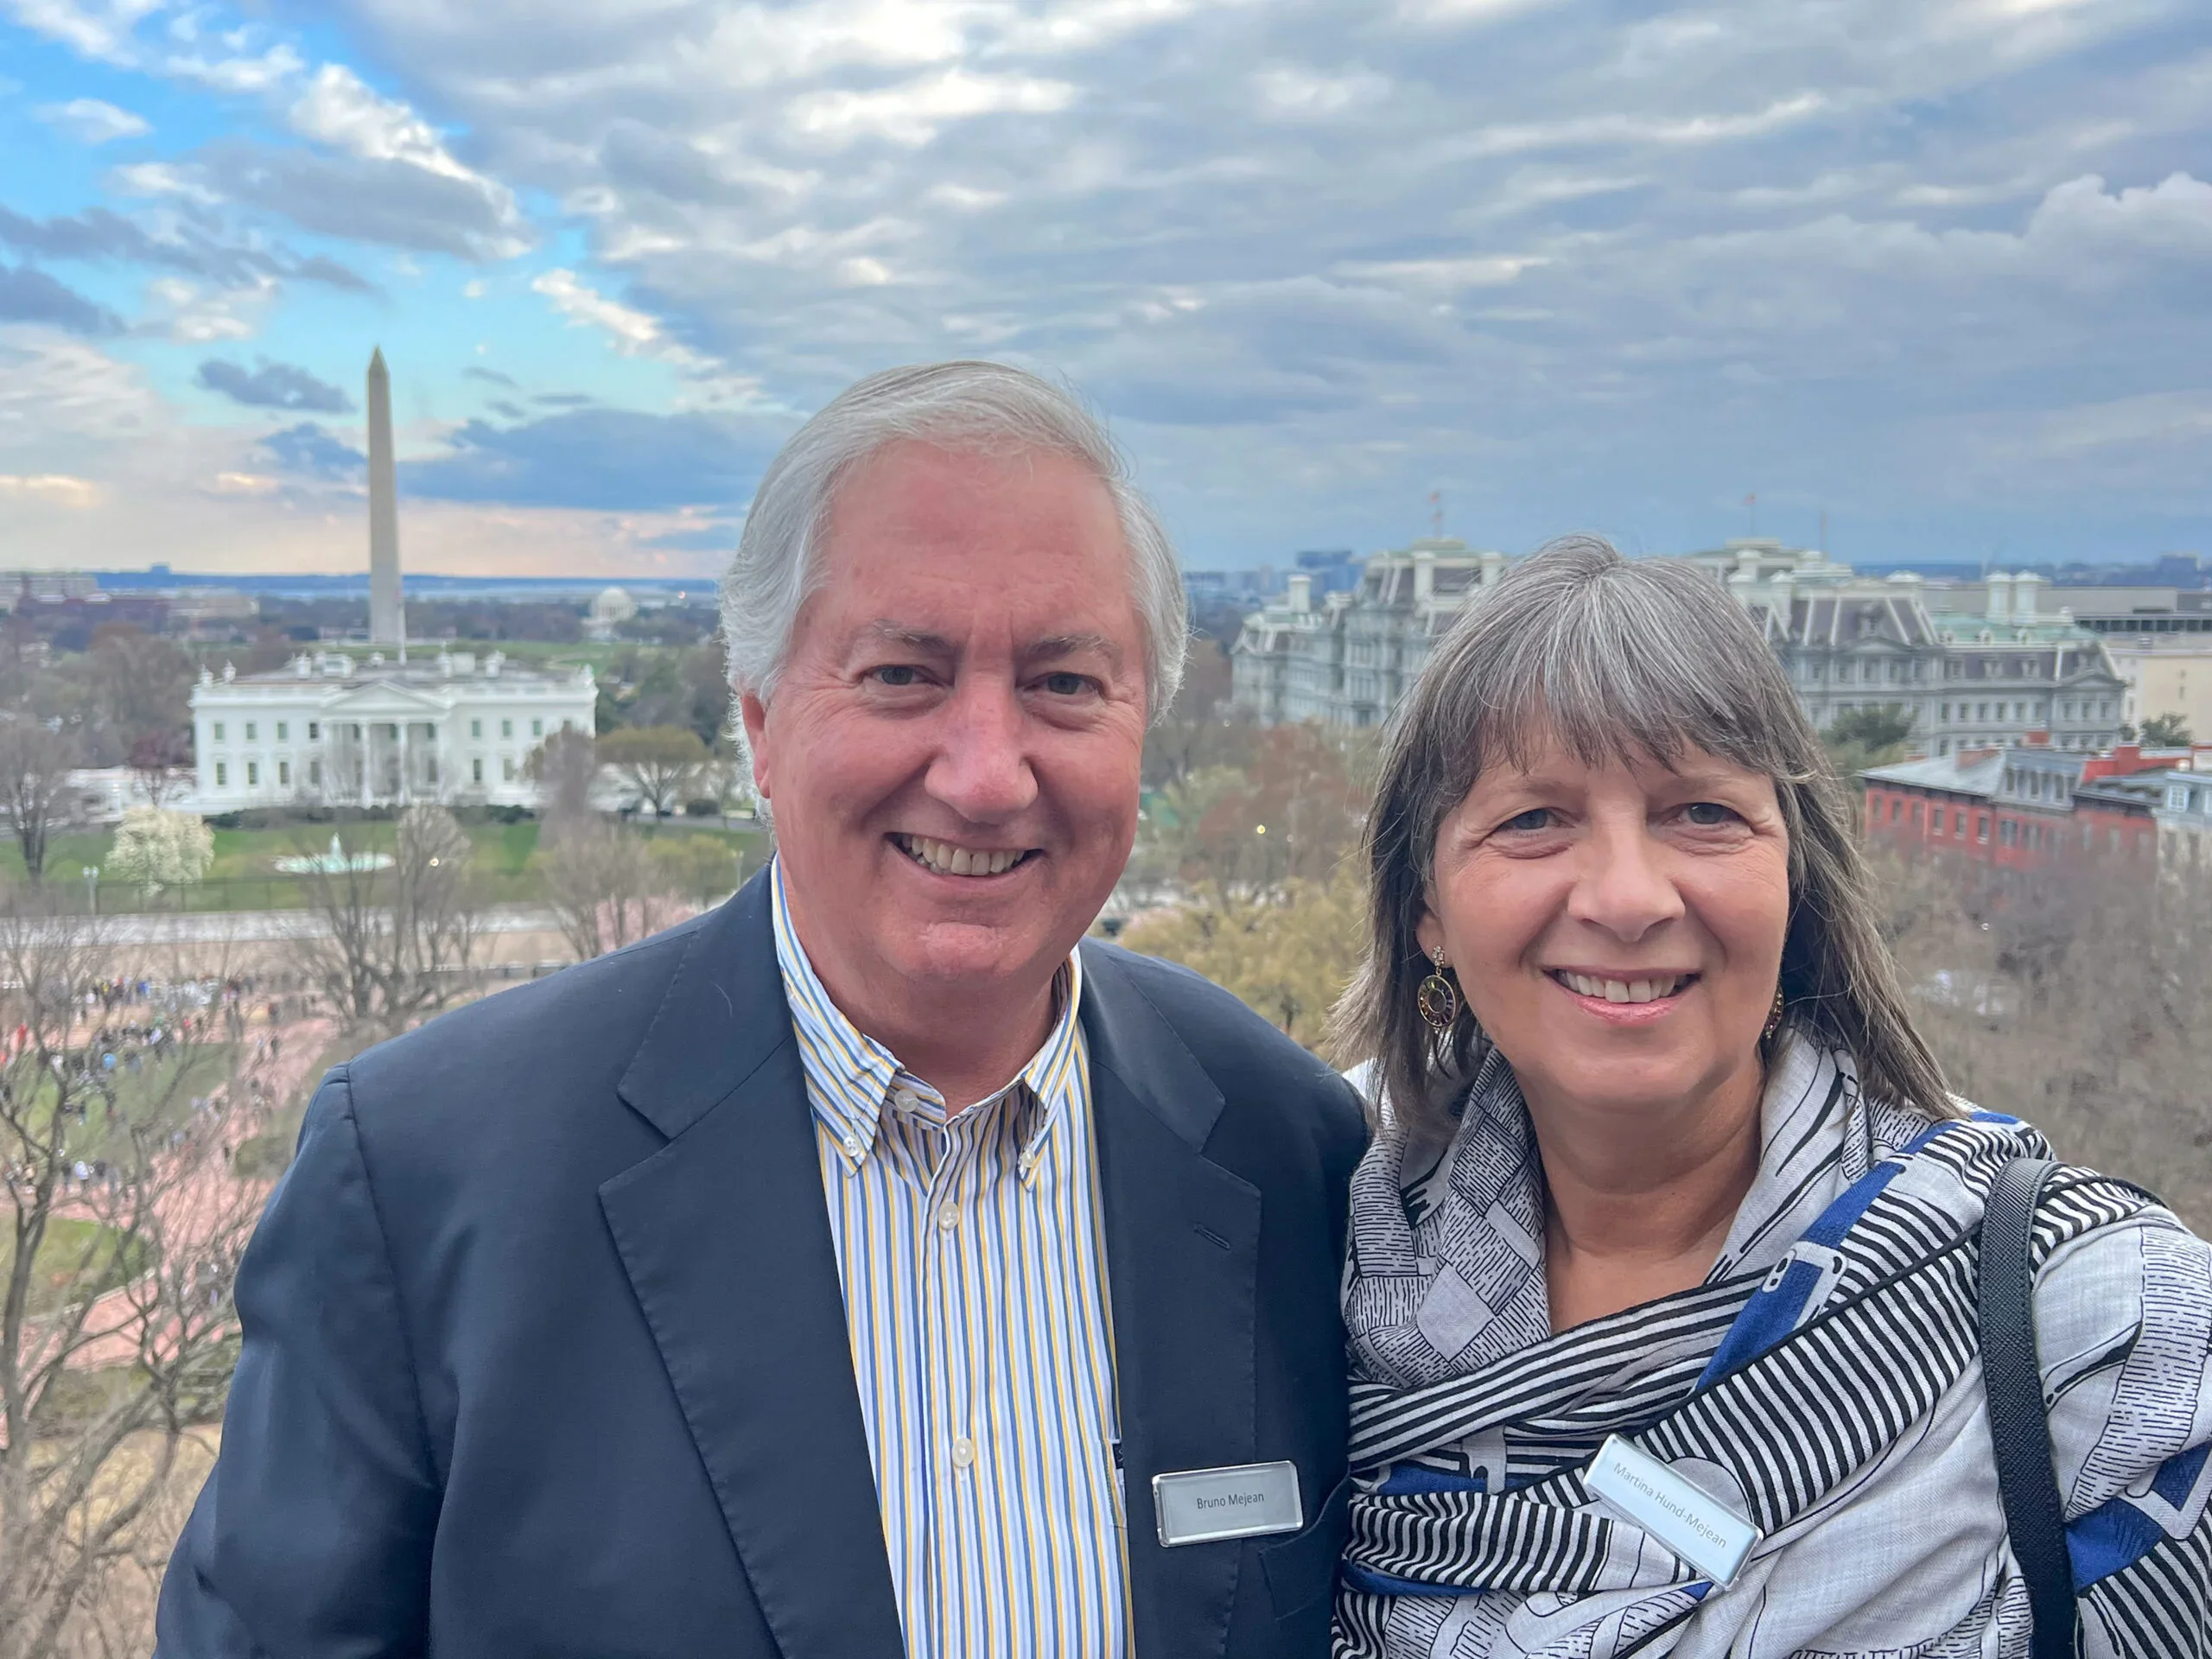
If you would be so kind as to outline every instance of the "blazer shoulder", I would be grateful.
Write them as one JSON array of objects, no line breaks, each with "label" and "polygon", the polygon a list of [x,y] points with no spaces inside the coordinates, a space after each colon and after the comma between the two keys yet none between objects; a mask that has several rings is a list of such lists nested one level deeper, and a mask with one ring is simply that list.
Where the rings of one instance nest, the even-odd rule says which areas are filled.
[{"label": "blazer shoulder", "polygon": [[603,1070],[618,1077],[651,1026],[680,963],[707,918],[702,916],[601,957],[569,966],[544,978],[495,991],[355,1055],[345,1067],[357,1114],[373,1121],[394,1113],[404,1116],[463,1093],[482,1103],[505,1097],[557,1096]]},{"label": "blazer shoulder", "polygon": [[1337,1072],[1227,990],[1184,965],[1097,940],[1085,940],[1086,969],[1118,980],[1143,997],[1180,1038],[1230,1102],[1258,1096],[1283,1106],[1302,1105],[1364,1141],[1364,1119],[1357,1095]]}]

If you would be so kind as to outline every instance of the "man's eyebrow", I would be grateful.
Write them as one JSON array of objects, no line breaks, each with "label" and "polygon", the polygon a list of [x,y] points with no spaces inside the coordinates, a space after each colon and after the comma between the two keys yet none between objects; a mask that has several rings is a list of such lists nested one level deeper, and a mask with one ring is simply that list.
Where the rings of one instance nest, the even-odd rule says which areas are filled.
[{"label": "man's eyebrow", "polygon": [[1104,634],[1095,632],[1073,632],[1046,637],[1032,642],[1023,647],[1020,654],[1026,661],[1052,660],[1091,653],[1102,655],[1116,668],[1121,664],[1122,654],[1118,645]]},{"label": "man's eyebrow", "polygon": [[957,654],[956,648],[948,638],[931,632],[907,627],[890,620],[877,620],[866,631],[870,637],[882,643],[902,647],[932,656],[950,656]]}]

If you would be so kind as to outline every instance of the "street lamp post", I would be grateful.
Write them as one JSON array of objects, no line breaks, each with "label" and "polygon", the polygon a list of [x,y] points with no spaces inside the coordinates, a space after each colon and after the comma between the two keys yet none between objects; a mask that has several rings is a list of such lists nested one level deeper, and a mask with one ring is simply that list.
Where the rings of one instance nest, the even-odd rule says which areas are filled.
[{"label": "street lamp post", "polygon": [[99,867],[96,865],[81,866],[81,871],[87,890],[88,911],[97,915],[97,884],[100,871]]}]

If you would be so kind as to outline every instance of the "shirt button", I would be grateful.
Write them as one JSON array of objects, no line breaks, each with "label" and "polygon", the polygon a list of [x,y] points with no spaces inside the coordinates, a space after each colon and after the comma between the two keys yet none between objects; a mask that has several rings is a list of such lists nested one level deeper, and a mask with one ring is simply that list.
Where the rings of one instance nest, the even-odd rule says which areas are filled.
[{"label": "shirt button", "polygon": [[976,1459],[976,1448],[972,1440],[963,1434],[955,1439],[952,1453],[952,1462],[957,1468],[965,1470],[972,1466]]},{"label": "shirt button", "polygon": [[918,1109],[920,1103],[918,1097],[909,1090],[901,1090],[894,1092],[893,1098],[894,1104],[902,1111],[911,1113]]},{"label": "shirt button", "polygon": [[949,1201],[942,1205],[938,1213],[938,1224],[941,1230],[948,1233],[957,1230],[960,1223],[961,1214],[959,1206],[957,1203]]},{"label": "shirt button", "polygon": [[857,1134],[849,1134],[844,1138],[842,1144],[843,1150],[848,1157],[857,1160],[861,1157],[864,1148],[864,1144]]}]

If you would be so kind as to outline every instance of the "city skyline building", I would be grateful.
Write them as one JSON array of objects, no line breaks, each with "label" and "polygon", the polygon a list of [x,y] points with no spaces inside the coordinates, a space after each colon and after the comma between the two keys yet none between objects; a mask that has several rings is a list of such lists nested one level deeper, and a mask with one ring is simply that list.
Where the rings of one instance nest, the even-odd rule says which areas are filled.
[{"label": "city skyline building", "polygon": [[[1815,725],[1825,728],[1841,715],[1893,707],[1910,718],[1912,749],[1930,755],[2023,742],[2036,734],[2063,751],[2096,753],[2119,740],[2125,687],[2100,638],[2063,606],[2046,609],[2047,586],[2037,575],[1994,573],[1975,583],[1931,582],[1907,572],[1874,579],[1815,551],[1753,537],[1684,556],[1720,582],[1758,621]],[[1231,655],[1234,706],[1263,724],[1318,721],[1358,728],[1382,724],[1460,612],[1502,579],[1516,560],[1452,537],[1427,537],[1366,559],[1358,587],[1317,600],[1309,580],[1292,575],[1282,597],[1247,614]]]}]

